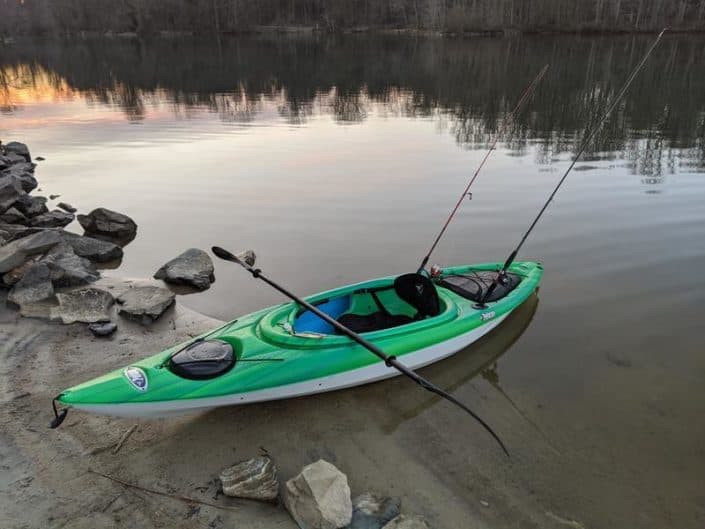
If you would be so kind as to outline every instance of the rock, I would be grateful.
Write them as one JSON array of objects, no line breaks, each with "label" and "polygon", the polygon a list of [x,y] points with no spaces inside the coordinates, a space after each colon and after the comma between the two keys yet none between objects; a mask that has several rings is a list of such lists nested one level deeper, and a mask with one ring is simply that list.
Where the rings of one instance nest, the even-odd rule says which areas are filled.
[{"label": "rock", "polygon": [[12,207],[0,216],[0,222],[14,224],[24,224],[28,219],[19,210],[14,207]]},{"label": "rock", "polygon": [[57,232],[51,231],[42,231],[8,243],[0,248],[0,273],[5,273],[19,266],[26,261],[28,257],[41,253],[43,253],[57,245],[61,241],[61,237]]},{"label": "rock", "polygon": [[401,502],[399,498],[394,498],[366,493],[355,498],[352,503],[353,508],[352,519],[349,529],[380,529],[386,524],[400,514],[400,510]]},{"label": "rock", "polygon": [[54,289],[51,281],[49,268],[46,263],[39,263],[33,263],[26,271],[23,276],[13,287],[8,296],[8,300],[18,305],[40,301],[54,296]]},{"label": "rock", "polygon": [[0,246],[4,245],[5,244],[11,240],[11,237],[10,233],[4,230],[0,230]]},{"label": "rock", "polygon": [[73,250],[76,255],[89,259],[90,261],[102,263],[121,259],[123,255],[123,251],[121,247],[113,243],[106,241],[76,234],[62,230],[60,233],[63,239]]},{"label": "rock", "polygon": [[46,262],[51,272],[52,281],[55,287],[63,287],[80,286],[88,284],[99,279],[100,275],[93,264],[87,259],[77,255],[67,246],[61,248],[44,258],[43,262]]},{"label": "rock", "polygon": [[350,490],[346,476],[333,465],[322,459],[305,467],[299,475],[289,480],[284,487],[284,501],[287,509],[301,529],[336,529],[345,527],[350,524],[352,517],[352,505],[350,497]]},{"label": "rock", "polygon": [[112,294],[105,290],[93,287],[86,287],[55,295],[59,301],[59,306],[52,310],[52,319],[59,319],[65,324],[69,324],[77,322],[90,323],[110,321],[110,310],[114,302]]},{"label": "rock", "polygon": [[207,253],[199,249],[191,248],[165,264],[155,273],[154,278],[158,279],[162,279],[169,283],[190,285],[200,290],[206,290],[215,279],[213,262]]},{"label": "rock", "polygon": [[71,205],[65,202],[59,202],[57,205],[58,208],[62,209],[67,212],[72,213],[76,213],[77,209]]},{"label": "rock", "polygon": [[11,286],[17,283],[23,277],[26,272],[32,265],[36,263],[40,256],[37,255],[30,258],[18,267],[14,268],[2,276],[3,284],[7,286]]},{"label": "rock", "polygon": [[36,156],[35,159],[35,161],[44,161],[45,159],[44,157],[40,156]]},{"label": "rock", "polygon": [[113,322],[107,322],[105,323],[93,323],[89,324],[88,328],[95,336],[100,337],[104,337],[112,335],[117,329],[117,324]]},{"label": "rock", "polygon": [[73,214],[58,210],[55,210],[39,215],[30,219],[28,224],[33,227],[42,227],[47,228],[64,227],[73,221],[75,217]]},{"label": "rock", "polygon": [[6,155],[10,153],[14,153],[22,156],[27,162],[31,162],[31,158],[30,153],[28,148],[25,144],[18,142],[13,141],[3,145]]},{"label": "rock", "polygon": [[18,199],[13,205],[27,217],[32,217],[46,213],[49,211],[46,205],[47,200],[46,197],[37,196],[35,197],[25,194]]},{"label": "rock", "polygon": [[56,194],[52,194],[48,197],[52,200],[54,200],[60,197],[62,195]]},{"label": "rock", "polygon": [[279,485],[276,466],[269,457],[256,457],[237,464],[222,471],[220,477],[222,484],[223,493],[228,496],[261,500],[273,500],[277,498]]},{"label": "rock", "polygon": [[136,223],[129,217],[123,214],[109,210],[105,208],[98,208],[86,215],[78,215],[78,221],[88,235],[98,238],[112,240],[131,240],[135,237],[137,229]]},{"label": "rock", "polygon": [[151,323],[157,319],[174,303],[175,297],[174,293],[167,289],[162,287],[152,286],[142,286],[132,288],[119,296],[117,301],[121,306],[118,313],[126,318],[134,320],[146,325]]},{"label": "rock", "polygon": [[401,514],[388,523],[381,529],[429,529],[428,525],[422,517],[414,515],[410,516]]},{"label": "rock", "polygon": [[11,164],[10,160],[5,156],[0,153],[0,171],[10,166]]},{"label": "rock", "polygon": [[1,175],[5,177],[13,177],[19,181],[22,188],[27,194],[32,191],[39,185],[33,174],[35,165],[30,163],[17,163],[2,171]]},{"label": "rock", "polygon": [[253,250],[247,250],[235,255],[239,260],[244,262],[250,266],[254,266],[256,260],[256,256]]},{"label": "rock", "polygon": [[12,165],[20,163],[25,163],[26,159],[22,156],[15,153],[11,153],[5,156],[10,165]]},{"label": "rock", "polygon": [[0,213],[3,213],[10,208],[26,193],[22,187],[21,182],[18,178],[13,175],[0,175]]}]

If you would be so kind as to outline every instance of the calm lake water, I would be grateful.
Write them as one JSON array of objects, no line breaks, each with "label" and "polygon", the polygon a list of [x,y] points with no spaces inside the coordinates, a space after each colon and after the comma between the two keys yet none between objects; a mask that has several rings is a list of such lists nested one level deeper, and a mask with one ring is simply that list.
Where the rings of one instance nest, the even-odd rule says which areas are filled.
[{"label": "calm lake water", "polygon": [[[507,112],[544,63],[551,67],[534,97],[494,153],[431,261],[445,264],[503,261],[576,153],[587,124],[597,119],[651,41],[651,37],[589,38],[561,37],[460,40],[351,37],[333,38],[247,38],[220,41],[24,41],[0,49],[0,139],[26,141],[34,156],[44,156],[36,172],[44,195],[57,194],[83,212],[102,206],[129,214],[139,225],[138,237],[126,247],[122,265],[108,274],[150,277],[162,263],[189,247],[254,248],[265,271],[303,295],[368,278],[414,270]],[[550,442],[556,452],[523,447],[516,437],[514,480],[554,513],[568,513],[586,527],[703,527],[705,458],[705,279],[705,37],[667,36],[529,239],[520,257],[543,262],[545,274],[533,320],[489,375],[463,383],[455,392],[472,403],[476,387],[494,383],[521,409],[517,424],[530,420],[542,433],[532,443]],[[218,261],[215,283],[209,291],[180,298],[186,306],[226,320],[281,300],[238,268]],[[512,441],[513,422],[496,426]]]}]

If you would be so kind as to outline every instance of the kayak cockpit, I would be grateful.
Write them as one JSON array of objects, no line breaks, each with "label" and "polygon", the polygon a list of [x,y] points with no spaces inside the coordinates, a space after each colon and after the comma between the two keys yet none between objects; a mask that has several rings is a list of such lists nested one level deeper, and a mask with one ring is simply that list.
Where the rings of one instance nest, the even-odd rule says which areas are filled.
[{"label": "kayak cockpit", "polygon": [[[428,277],[418,274],[404,274],[388,281],[385,285],[358,288],[330,299],[317,303],[316,307],[352,331],[359,333],[369,332],[396,327],[438,315],[443,308],[435,287]],[[335,334],[333,326],[308,310],[304,310],[296,316],[293,326],[294,333]]]}]

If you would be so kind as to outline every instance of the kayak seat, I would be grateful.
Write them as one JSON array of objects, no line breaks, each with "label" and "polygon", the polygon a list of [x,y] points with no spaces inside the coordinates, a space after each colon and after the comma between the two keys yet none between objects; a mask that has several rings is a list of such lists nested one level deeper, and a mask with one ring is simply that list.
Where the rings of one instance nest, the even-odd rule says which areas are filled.
[{"label": "kayak seat", "polygon": [[365,315],[353,314],[345,314],[338,318],[337,321],[354,332],[358,333],[362,333],[385,329],[402,325],[413,322],[413,318],[403,315],[393,315],[382,311],[378,311],[373,313]]},{"label": "kayak seat", "polygon": [[411,273],[397,277],[394,282],[393,289],[398,297],[416,310],[414,317],[403,314],[391,314],[382,303],[374,290],[369,292],[379,310],[368,314],[360,314],[348,313],[336,318],[338,322],[355,332],[362,333],[385,329],[407,324],[431,316],[437,316],[440,312],[440,301],[434,285],[428,278],[419,274]]}]

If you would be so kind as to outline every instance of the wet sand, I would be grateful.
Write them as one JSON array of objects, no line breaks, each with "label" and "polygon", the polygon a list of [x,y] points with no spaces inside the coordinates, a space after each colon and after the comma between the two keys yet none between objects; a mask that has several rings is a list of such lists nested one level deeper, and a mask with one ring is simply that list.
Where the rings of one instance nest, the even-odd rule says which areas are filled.
[{"label": "wet sand", "polygon": [[[82,325],[62,326],[17,317],[8,311],[3,312],[0,387],[0,430],[3,467],[0,495],[3,528],[40,527],[201,527],[296,528],[283,507],[217,496],[219,470],[265,449],[279,465],[281,479],[288,479],[309,462],[325,457],[347,474],[354,495],[370,490],[402,497],[402,512],[422,514],[434,528],[487,527],[601,527],[604,520],[620,520],[619,526],[662,527],[672,524],[659,515],[658,504],[628,513],[649,484],[639,473],[627,478],[630,488],[614,491],[614,504],[585,503],[600,489],[623,486],[625,465],[612,460],[625,454],[589,451],[590,443],[574,443],[577,436],[590,437],[590,433],[572,427],[560,432],[543,430],[542,406],[524,395],[517,406],[497,382],[493,362],[515,344],[534,316],[539,299],[534,295],[497,329],[458,355],[422,370],[426,376],[475,408],[502,435],[513,456],[508,461],[486,433],[454,408],[401,378],[348,390],[285,401],[219,409],[186,417],[146,421],[95,416],[73,411],[59,430],[48,430],[51,397],[63,388],[122,365],[208,329],[219,323],[178,306],[149,329],[121,321],[117,334],[109,340],[94,338]],[[187,505],[181,501],[130,489],[92,473],[91,469],[151,488],[213,502],[228,509]],[[138,426],[116,455],[112,447],[133,424]],[[687,527],[691,512],[683,512],[682,523],[671,526]],[[572,413],[555,405],[550,413]],[[637,446],[632,459],[640,459]]]}]

